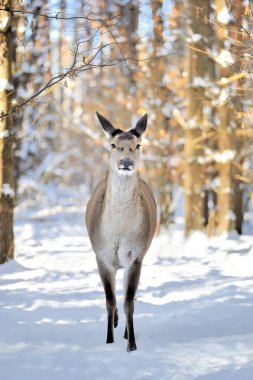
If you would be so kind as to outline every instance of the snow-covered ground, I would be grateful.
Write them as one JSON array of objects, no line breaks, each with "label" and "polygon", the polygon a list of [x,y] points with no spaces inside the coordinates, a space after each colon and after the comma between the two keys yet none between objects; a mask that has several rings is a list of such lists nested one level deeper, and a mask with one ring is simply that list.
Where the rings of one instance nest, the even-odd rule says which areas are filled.
[{"label": "snow-covered ground", "polygon": [[122,289],[122,270],[117,275],[117,296],[120,318],[118,327],[115,331],[116,343],[105,345],[106,331],[106,313],[104,295],[97,271],[95,258],[85,231],[82,209],[68,208],[34,213],[19,213],[16,222],[16,260],[0,266],[0,366],[1,380],[83,380],[87,379],[98,380],[180,380],[199,379],[236,380],[253,379],[253,237],[248,236],[212,239],[208,241],[204,235],[197,233],[185,242],[179,227],[155,239],[145,261],[135,307],[135,326],[138,351],[126,353],[126,342],[123,338],[124,324]]}]

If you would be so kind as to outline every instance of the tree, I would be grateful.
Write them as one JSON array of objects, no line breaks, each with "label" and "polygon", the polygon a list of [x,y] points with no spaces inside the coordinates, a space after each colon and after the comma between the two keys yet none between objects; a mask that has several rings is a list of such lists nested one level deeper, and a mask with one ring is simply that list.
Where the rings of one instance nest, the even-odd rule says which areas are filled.
[{"label": "tree", "polygon": [[[150,67],[149,91],[152,98],[150,101],[150,106],[152,114],[152,121],[154,121],[154,125],[152,133],[155,140],[159,141],[159,148],[157,154],[160,158],[156,172],[155,180],[156,184],[156,191],[158,195],[158,202],[160,213],[158,220],[158,226],[164,226],[168,227],[170,220],[171,190],[171,185],[168,161],[168,157],[171,152],[171,133],[168,133],[168,121],[170,114],[170,109],[168,106],[170,92],[165,82],[165,77],[167,69],[167,58],[165,52],[165,45],[163,11],[163,0],[156,0],[151,2],[152,16],[152,20],[154,25],[152,42],[152,58],[149,65]],[[157,181],[157,174],[159,179]]]},{"label": "tree", "polygon": [[188,79],[187,104],[187,121],[184,130],[185,135],[184,148],[185,159],[184,192],[185,232],[187,236],[191,230],[203,230],[204,222],[204,176],[203,159],[204,155],[203,136],[203,132],[205,120],[204,108],[206,79],[205,77],[207,60],[207,55],[204,54],[205,50],[205,41],[207,24],[205,22],[205,18],[209,19],[208,10],[210,10],[210,0],[195,0],[189,3],[188,9],[190,17],[189,22],[190,35],[189,38],[190,42],[188,51],[187,64]]},{"label": "tree", "polygon": [[[11,109],[11,95],[13,88],[14,90],[12,73],[14,62],[12,61],[13,35],[11,14],[7,11],[1,9],[0,14],[0,39],[1,43],[0,52],[0,130],[0,264],[14,257],[13,213],[14,188],[13,167],[13,121],[11,115],[4,117],[2,116]],[[10,7],[13,5],[13,1],[9,0],[4,0],[2,3],[3,7]]]},{"label": "tree", "polygon": [[226,41],[228,37],[228,30],[227,26],[228,20],[221,18],[221,12],[229,13],[226,4],[218,0],[216,2],[216,17],[218,21],[216,29],[219,55],[219,60],[218,73],[220,81],[220,91],[218,108],[219,122],[217,131],[218,133],[218,148],[219,152],[217,161],[219,177],[219,184],[217,198],[218,220],[218,230],[220,234],[229,231],[232,227],[234,217],[232,213],[232,163],[236,153],[233,144],[233,130],[235,126],[233,115],[230,104],[230,98],[232,94],[232,88],[229,83],[224,86],[221,81],[221,78],[228,78],[232,75],[231,70],[231,63],[227,55],[226,59],[221,58],[226,54],[231,54],[227,49]]},{"label": "tree", "polygon": [[[235,229],[240,234],[242,233],[242,229],[244,209],[244,205],[243,198],[245,185],[241,180],[243,172],[243,165],[245,158],[242,153],[245,149],[246,145],[248,145],[245,139],[235,134],[233,137],[235,147],[237,154],[232,172],[233,176],[232,180],[233,180],[232,186],[233,194],[232,205],[235,221]],[[236,59],[235,66],[237,75],[242,72],[243,64],[243,58],[244,50],[248,48],[243,39],[243,30],[242,26],[246,20],[243,21],[243,12],[247,12],[242,1],[237,0],[235,1],[234,10],[235,21],[234,30],[236,32],[234,36],[234,54]],[[242,90],[244,86],[245,78],[238,78],[236,81],[236,85],[234,107],[235,105],[234,116],[236,127],[236,131],[242,131],[246,126],[244,123],[244,106],[245,96]]]}]

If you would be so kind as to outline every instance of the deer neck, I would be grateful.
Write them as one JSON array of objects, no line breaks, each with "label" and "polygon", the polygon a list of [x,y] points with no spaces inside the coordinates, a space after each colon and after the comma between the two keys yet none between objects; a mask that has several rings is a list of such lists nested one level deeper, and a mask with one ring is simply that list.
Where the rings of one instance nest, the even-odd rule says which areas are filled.
[{"label": "deer neck", "polygon": [[130,207],[135,207],[138,201],[139,183],[139,177],[138,173],[131,175],[120,175],[111,171],[108,173],[107,184],[106,199],[106,203],[109,207],[116,208],[121,207],[119,208],[125,207],[129,208]]}]

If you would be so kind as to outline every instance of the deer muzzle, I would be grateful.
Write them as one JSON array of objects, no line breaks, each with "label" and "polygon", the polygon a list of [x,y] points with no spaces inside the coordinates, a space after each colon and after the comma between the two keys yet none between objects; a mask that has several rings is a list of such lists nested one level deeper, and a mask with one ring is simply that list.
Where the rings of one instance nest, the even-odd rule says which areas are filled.
[{"label": "deer muzzle", "polygon": [[132,170],[134,165],[134,164],[133,160],[132,160],[128,158],[123,158],[125,159],[121,159],[119,169],[122,170]]}]

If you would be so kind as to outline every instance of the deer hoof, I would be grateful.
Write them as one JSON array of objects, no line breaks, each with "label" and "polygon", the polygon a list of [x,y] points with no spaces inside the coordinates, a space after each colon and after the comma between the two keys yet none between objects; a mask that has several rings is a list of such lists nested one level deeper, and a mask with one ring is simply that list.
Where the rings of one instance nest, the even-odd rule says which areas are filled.
[{"label": "deer hoof", "polygon": [[106,342],[107,344],[114,343],[114,337],[112,335],[108,334],[107,337]]},{"label": "deer hoof", "polygon": [[137,350],[137,348],[136,343],[132,343],[134,344],[128,344],[127,347],[127,352],[131,353],[129,352],[133,351]]}]

